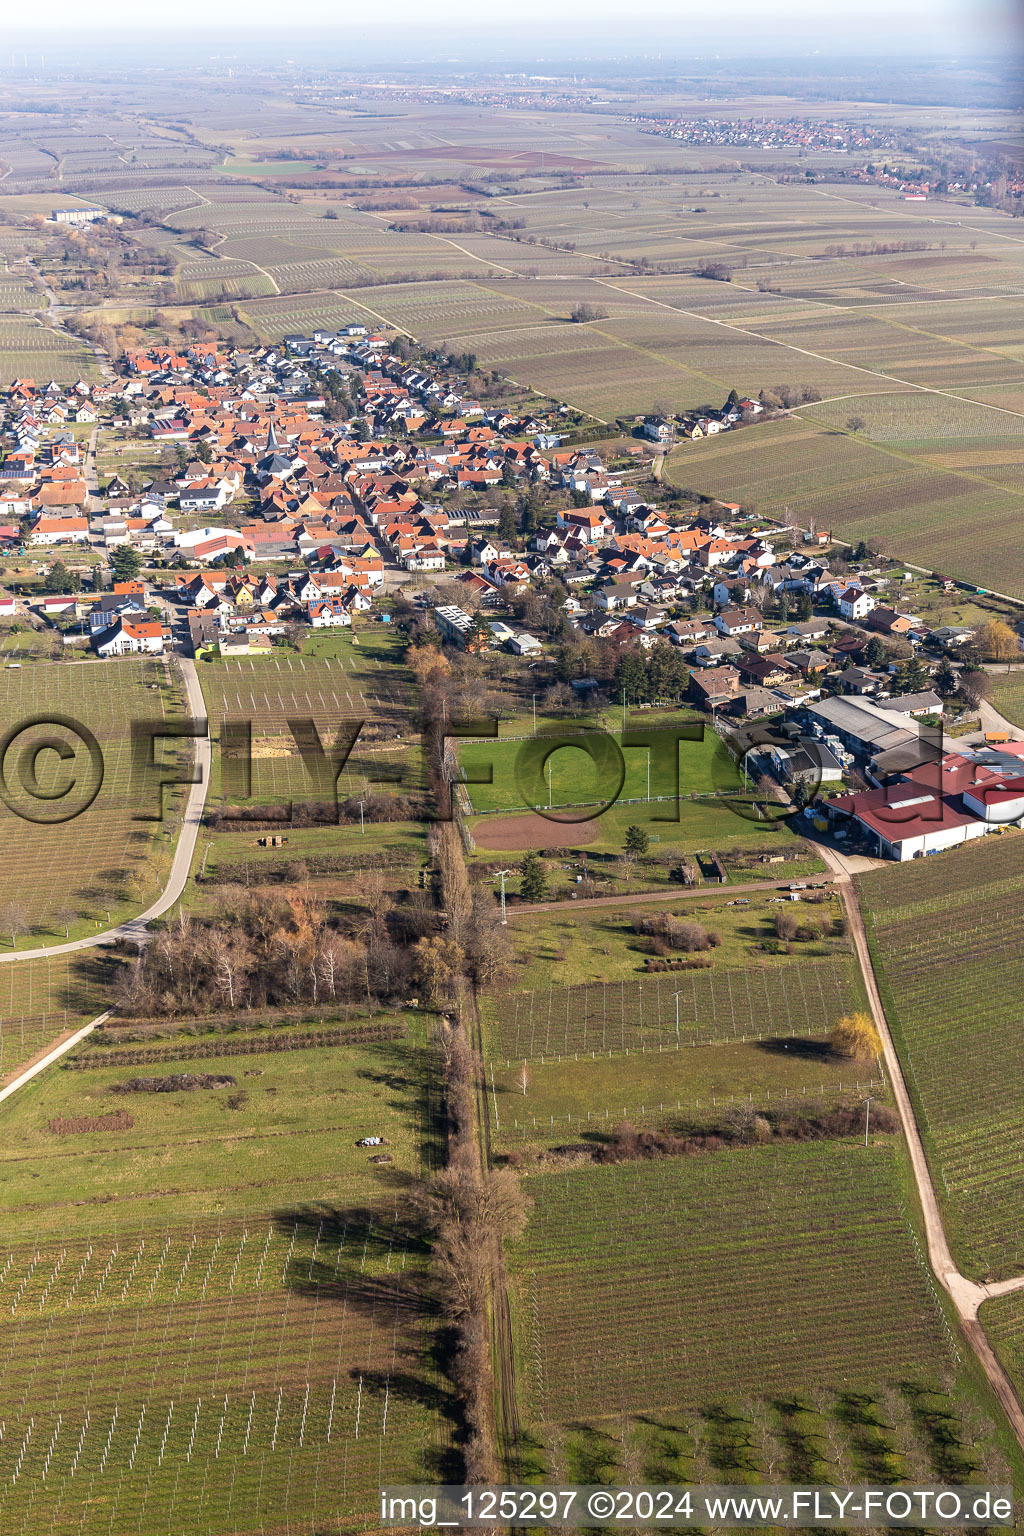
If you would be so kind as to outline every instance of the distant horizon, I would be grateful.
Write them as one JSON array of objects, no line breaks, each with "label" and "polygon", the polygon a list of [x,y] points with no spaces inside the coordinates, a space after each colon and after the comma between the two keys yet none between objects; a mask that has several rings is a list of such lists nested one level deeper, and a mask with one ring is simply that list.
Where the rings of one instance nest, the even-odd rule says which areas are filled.
[{"label": "distant horizon", "polygon": [[939,0],[905,0],[899,8],[874,0],[825,13],[811,0],[791,0],[770,11],[753,0],[737,0],[724,22],[668,0],[639,0],[626,18],[603,13],[576,0],[564,0],[558,10],[527,0],[510,22],[505,15],[484,17],[464,0],[450,0],[424,25],[422,11],[409,0],[399,0],[383,14],[340,15],[323,0],[295,0],[287,26],[282,26],[279,9],[261,0],[183,0],[173,12],[155,7],[143,15],[127,0],[98,0],[84,26],[80,8],[69,0],[55,0],[30,27],[7,31],[0,49],[0,70],[8,54],[49,48],[63,56],[77,48],[112,47],[123,56],[158,40],[162,51],[173,36],[178,48],[211,48],[243,56],[268,50],[302,54],[315,43],[335,54],[372,60],[383,68],[400,59],[404,68],[441,61],[453,65],[482,60],[499,66],[507,60],[651,63],[685,59],[723,63],[789,59],[883,64],[893,58],[956,62],[961,58],[1015,61],[1022,36],[1020,9],[1012,0]]}]

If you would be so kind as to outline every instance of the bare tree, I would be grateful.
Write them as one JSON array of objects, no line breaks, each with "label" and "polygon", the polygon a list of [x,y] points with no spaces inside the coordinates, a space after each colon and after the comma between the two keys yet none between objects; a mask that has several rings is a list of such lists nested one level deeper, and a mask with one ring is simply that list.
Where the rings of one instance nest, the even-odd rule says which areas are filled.
[{"label": "bare tree", "polygon": [[57,924],[58,928],[63,927],[66,939],[69,938],[70,927],[78,918],[80,914],[75,908],[68,906],[61,906],[53,913],[53,921]]},{"label": "bare tree", "polygon": [[516,1087],[520,1089],[523,1096],[526,1096],[528,1088],[532,1080],[532,1075],[529,1068],[528,1063],[524,1060],[521,1067],[516,1075],[515,1082]]},{"label": "bare tree", "polygon": [[12,900],[5,903],[0,909],[0,930],[10,933],[12,948],[16,948],[18,938],[30,932],[26,908],[20,903]]}]

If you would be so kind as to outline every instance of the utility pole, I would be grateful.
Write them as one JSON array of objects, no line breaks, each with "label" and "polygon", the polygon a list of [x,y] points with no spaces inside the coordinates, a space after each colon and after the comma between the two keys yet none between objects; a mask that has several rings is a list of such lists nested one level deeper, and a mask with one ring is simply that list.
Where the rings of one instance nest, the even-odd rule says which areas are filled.
[{"label": "utility pole", "polygon": [[361,834],[365,834],[364,817],[364,803],[361,799],[358,803],[360,811],[360,828]]},{"label": "utility pole", "polygon": [[871,1098],[870,1095],[865,1098],[865,1147],[868,1147],[869,1123],[869,1119]]},{"label": "utility pole", "polygon": [[680,1028],[679,1005],[680,992],[676,991],[674,995],[675,1003],[675,1024],[677,1044],[677,1049],[680,1043]]},{"label": "utility pole", "polygon": [[505,882],[511,873],[510,869],[498,871],[496,877],[500,882],[500,892],[501,926],[507,926],[506,909],[506,895]]},{"label": "utility pole", "polygon": [[536,695],[534,692],[533,696],[533,735],[536,739],[537,731],[536,708]]},{"label": "utility pole", "polygon": [[622,693],[622,729],[625,733],[626,725],[626,691],[623,686]]}]

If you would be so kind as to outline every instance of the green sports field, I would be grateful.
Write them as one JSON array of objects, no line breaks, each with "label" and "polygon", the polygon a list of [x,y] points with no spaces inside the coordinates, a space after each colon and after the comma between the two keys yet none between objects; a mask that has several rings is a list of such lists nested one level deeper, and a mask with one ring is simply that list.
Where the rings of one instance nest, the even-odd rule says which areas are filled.
[{"label": "green sports field", "polygon": [[[575,727],[556,728],[548,739],[557,744],[543,764],[546,737],[461,742],[457,751],[473,813],[496,811],[518,814],[534,806],[545,808],[584,808],[608,800],[615,790],[617,807],[662,803],[661,815],[670,816],[677,794],[681,800],[738,791],[742,782],[731,757],[710,728],[681,722],[680,731],[688,730],[696,739],[685,739],[676,744],[669,729],[650,728],[651,747],[623,744],[623,733],[608,733],[615,746],[608,748],[605,733],[595,736],[597,758],[573,740]],[[641,729],[632,733],[634,737],[647,734]],[[533,740],[545,743],[541,748],[534,747]]]}]

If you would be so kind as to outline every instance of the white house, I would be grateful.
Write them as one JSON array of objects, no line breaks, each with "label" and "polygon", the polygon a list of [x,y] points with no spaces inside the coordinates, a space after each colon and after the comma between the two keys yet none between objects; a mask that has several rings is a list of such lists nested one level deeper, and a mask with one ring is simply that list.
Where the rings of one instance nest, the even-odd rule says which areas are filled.
[{"label": "white house", "polygon": [[714,617],[714,624],[719,633],[728,638],[760,630],[763,626],[763,620],[759,611],[752,607],[734,607],[725,609]]},{"label": "white house", "polygon": [[325,627],[346,627],[352,624],[351,616],[344,607],[341,599],[334,597],[329,597],[310,601],[307,605],[307,611],[311,625],[316,628]]},{"label": "white house", "polygon": [[404,557],[403,564],[408,572],[434,571],[443,571],[446,566],[446,560],[444,552],[440,549],[429,547],[424,547],[410,552]]},{"label": "white house", "polygon": [[875,600],[871,595],[857,587],[848,587],[839,594],[838,601],[839,610],[842,616],[849,620],[859,620],[867,616],[876,606]]},{"label": "white house", "polygon": [[89,535],[88,520],[84,517],[51,517],[40,515],[32,527],[29,541],[32,546],[63,544],[83,544],[88,542]]},{"label": "white house", "polygon": [[183,489],[179,495],[179,505],[182,512],[194,513],[221,509],[228,500],[227,490],[223,483],[207,480]]},{"label": "white house", "polygon": [[105,631],[95,643],[96,652],[103,657],[143,652],[150,653],[161,653],[164,648],[163,626],[158,622],[142,621],[135,622],[121,617],[109,630]]}]

